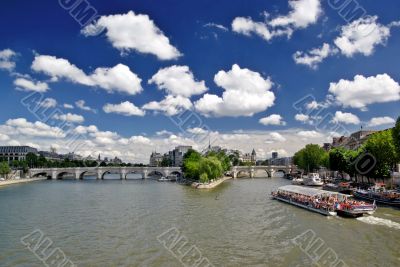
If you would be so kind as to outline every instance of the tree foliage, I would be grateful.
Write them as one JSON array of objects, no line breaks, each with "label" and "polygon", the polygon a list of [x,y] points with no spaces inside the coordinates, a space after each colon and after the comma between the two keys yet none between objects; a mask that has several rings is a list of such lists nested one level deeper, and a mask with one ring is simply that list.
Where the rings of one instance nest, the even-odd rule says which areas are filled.
[{"label": "tree foliage", "polygon": [[10,167],[9,166],[6,162],[0,162],[0,174],[3,176],[7,176],[11,171]]},{"label": "tree foliage", "polygon": [[397,156],[397,161],[400,162],[400,115],[397,120],[396,124],[392,131],[392,136],[395,148],[396,148]]},{"label": "tree foliage", "polygon": [[299,168],[309,172],[311,172],[321,167],[322,166],[328,167],[329,163],[329,159],[328,154],[325,150],[318,145],[314,144],[310,144],[306,146],[306,147],[295,153],[294,158],[293,157],[294,162]]}]

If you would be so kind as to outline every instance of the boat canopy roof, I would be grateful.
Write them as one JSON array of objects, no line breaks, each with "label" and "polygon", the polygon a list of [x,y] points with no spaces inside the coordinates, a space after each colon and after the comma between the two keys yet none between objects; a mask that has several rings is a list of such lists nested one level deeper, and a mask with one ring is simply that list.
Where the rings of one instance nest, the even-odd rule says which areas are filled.
[{"label": "boat canopy roof", "polygon": [[284,191],[299,194],[308,196],[327,195],[333,195],[344,196],[348,197],[348,195],[342,194],[340,193],[323,190],[307,187],[298,186],[294,185],[288,185],[277,188],[280,191]]}]

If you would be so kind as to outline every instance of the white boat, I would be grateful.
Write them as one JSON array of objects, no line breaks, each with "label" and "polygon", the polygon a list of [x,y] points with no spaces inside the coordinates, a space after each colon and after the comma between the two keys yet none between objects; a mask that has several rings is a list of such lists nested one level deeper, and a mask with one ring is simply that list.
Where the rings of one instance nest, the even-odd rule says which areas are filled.
[{"label": "white boat", "polygon": [[304,185],[311,186],[322,186],[324,184],[320,177],[318,173],[309,173],[307,177],[304,180]]},{"label": "white boat", "polygon": [[304,181],[302,178],[295,178],[292,180],[292,184],[295,185],[303,185]]},{"label": "white boat", "polygon": [[161,177],[161,178],[157,180],[160,182],[169,182],[172,180],[170,179],[165,177]]}]

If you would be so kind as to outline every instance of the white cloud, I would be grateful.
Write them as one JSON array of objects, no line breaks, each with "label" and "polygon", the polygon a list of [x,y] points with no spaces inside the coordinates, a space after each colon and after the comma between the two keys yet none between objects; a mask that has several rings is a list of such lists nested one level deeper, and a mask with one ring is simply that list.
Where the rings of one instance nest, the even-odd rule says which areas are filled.
[{"label": "white cloud", "polygon": [[190,128],[186,130],[186,131],[195,135],[203,135],[208,133],[208,131],[202,128],[196,127],[194,128]]},{"label": "white cloud", "polygon": [[37,81],[37,82],[24,78],[17,78],[14,82],[14,84],[18,89],[26,91],[45,92],[48,90],[49,90],[48,84],[44,82]]},{"label": "white cloud", "polygon": [[308,27],[308,26],[317,22],[322,12],[320,0],[289,0],[290,12],[286,15],[278,17],[268,21],[268,15],[265,22],[255,22],[250,18],[238,17],[233,20],[232,25],[232,31],[249,36],[253,33],[268,41],[272,39],[273,37],[285,35],[290,38],[294,30]]},{"label": "white cloud", "polygon": [[205,27],[210,27],[219,29],[223,31],[229,31],[229,29],[224,26],[220,24],[214,23],[208,23],[203,26]]},{"label": "white cloud", "polygon": [[144,111],[137,107],[132,103],[128,101],[124,101],[126,102],[122,102],[119,104],[106,104],[103,108],[104,112],[107,113],[115,113],[120,114],[126,116],[142,116],[146,115]]},{"label": "white cloud", "polygon": [[91,126],[78,126],[75,128],[75,132],[81,134],[93,133],[98,132],[98,128],[94,125],[89,125]]},{"label": "white cloud", "polygon": [[387,116],[383,117],[377,117],[373,118],[368,122],[368,126],[372,127],[384,125],[395,124],[396,121],[392,118]]},{"label": "white cloud", "polygon": [[48,108],[53,108],[57,106],[57,101],[55,99],[51,98],[47,98],[42,101],[38,103],[41,107]]},{"label": "white cloud", "polygon": [[281,133],[276,132],[272,132],[267,134],[267,138],[265,142],[266,143],[268,144],[278,142],[285,142],[286,140],[287,139],[280,134]]},{"label": "white cloud", "polygon": [[121,14],[105,16],[100,17],[95,24],[89,25],[82,30],[82,33],[86,36],[91,36],[96,35],[102,29],[106,29],[106,35],[108,40],[112,45],[123,53],[132,51],[133,50],[146,54],[151,54],[155,55],[162,60],[167,60],[176,59],[182,55],[180,53],[175,47],[171,45],[169,39],[164,34],[147,15],[137,14],[130,10],[127,14]]},{"label": "white cloud", "polygon": [[70,104],[65,103],[64,105],[63,103],[63,107],[67,109],[74,109],[74,106]]},{"label": "white cloud", "polygon": [[231,70],[227,72],[221,70],[215,75],[214,80],[216,84],[224,89],[222,97],[210,94],[206,94],[194,104],[197,110],[206,116],[213,116],[217,117],[228,116],[236,117],[241,116],[251,116],[256,113],[264,111],[273,105],[275,100],[275,95],[270,90],[273,84],[269,78],[265,79],[257,72],[254,72],[246,68],[241,68],[236,64],[234,64]]},{"label": "white cloud", "polygon": [[332,121],[332,122],[337,123],[352,124],[356,124],[354,125],[360,124],[360,122],[359,118],[355,115],[351,113],[346,113],[339,111],[337,111]]},{"label": "white cloud", "polygon": [[296,134],[299,136],[303,138],[303,140],[306,139],[321,138],[323,135],[320,133],[314,130],[310,130],[312,131],[300,131]]},{"label": "white cloud", "polygon": [[273,114],[271,115],[260,119],[259,122],[264,125],[286,125],[286,124],[285,120],[284,122],[282,116],[278,114]]},{"label": "white cloud", "polygon": [[270,25],[274,27],[286,27],[301,28],[305,28],[312,24],[316,23],[322,13],[321,5],[320,0],[289,0],[289,5],[291,9],[288,15],[278,17],[269,22]]},{"label": "white cloud", "polygon": [[342,104],[345,107],[359,108],[365,110],[367,105],[375,103],[382,103],[400,100],[400,85],[387,74],[382,74],[375,76],[367,77],[367,78],[361,75],[356,75],[353,81],[345,80],[340,80],[339,82],[330,84],[329,92],[333,94],[338,102]]},{"label": "white cloud", "polygon": [[86,102],[83,100],[79,100],[75,102],[75,104],[79,109],[87,111],[90,111],[94,113],[98,112],[94,109],[88,106],[86,106]]},{"label": "white cloud", "polygon": [[196,81],[193,74],[190,70],[188,66],[179,66],[175,65],[165,68],[161,69],[147,82],[150,84],[156,84],[159,89],[163,89],[167,91],[167,93],[176,96],[190,97],[193,95],[198,95],[204,93],[207,89],[204,81]]},{"label": "white cloud", "polygon": [[76,123],[83,123],[84,121],[84,117],[80,115],[76,114],[68,113],[66,114],[56,114],[52,117],[55,119],[67,122]]},{"label": "white cloud", "polygon": [[17,54],[12,50],[10,49],[5,49],[0,51],[0,69],[11,71],[15,68],[16,64],[15,61],[14,61]]},{"label": "white cloud", "polygon": [[301,114],[296,114],[295,116],[295,120],[302,122],[306,122],[310,120],[310,119],[309,115]]},{"label": "white cloud", "polygon": [[316,109],[320,107],[320,104],[314,100],[314,101],[311,102],[306,105],[306,108],[310,110]]},{"label": "white cloud", "polygon": [[2,141],[2,142],[10,140],[9,136],[5,134],[0,133],[0,141]]},{"label": "white cloud", "polygon": [[52,81],[56,81],[59,79],[63,78],[75,83],[93,87],[99,87],[105,90],[109,93],[118,92],[133,95],[140,93],[142,91],[141,80],[137,75],[130,70],[128,66],[121,64],[119,64],[112,68],[98,68],[90,75],[85,74],[85,72],[69,62],[68,60],[45,55],[37,55],[34,60],[31,67],[34,71],[44,73],[52,77]]},{"label": "white cloud", "polygon": [[293,55],[294,61],[295,59],[296,64],[302,64],[307,66],[313,69],[317,68],[319,63],[320,63],[326,58],[329,56],[337,53],[337,49],[333,48],[328,44],[324,43],[322,47],[318,48],[315,48],[305,53],[300,51],[298,51]]},{"label": "white cloud", "polygon": [[131,142],[133,144],[151,145],[152,145],[152,141],[148,138],[143,136],[133,136],[129,138],[129,142]]},{"label": "white cloud", "polygon": [[261,22],[256,22],[249,18],[242,17],[238,17],[233,20],[232,25],[232,29],[233,31],[247,36],[251,36],[253,33],[264,39],[268,41],[272,39],[273,37],[273,33],[271,33],[266,24],[267,23]]},{"label": "white cloud", "polygon": [[142,108],[146,110],[160,111],[164,113],[169,116],[173,116],[183,111],[183,110],[187,110],[192,108],[192,104],[190,100],[190,99],[181,96],[177,96],[167,95],[166,98],[159,102],[155,101],[150,102],[144,105],[143,106]]},{"label": "white cloud", "polygon": [[63,138],[66,136],[62,129],[56,127],[52,127],[44,123],[37,121],[35,123],[29,122],[24,118],[19,118],[17,119],[10,119],[6,121],[6,126],[10,127],[9,129],[16,135],[20,134],[22,135],[38,137],[59,138]]},{"label": "white cloud", "polygon": [[336,38],[334,42],[339,49],[340,49],[341,53],[348,57],[352,57],[355,53],[360,53],[366,56],[373,54],[376,45],[384,45],[390,36],[390,28],[380,24],[377,22],[378,16],[374,16],[372,17],[364,17],[354,21],[351,23],[342,27],[340,36]]}]

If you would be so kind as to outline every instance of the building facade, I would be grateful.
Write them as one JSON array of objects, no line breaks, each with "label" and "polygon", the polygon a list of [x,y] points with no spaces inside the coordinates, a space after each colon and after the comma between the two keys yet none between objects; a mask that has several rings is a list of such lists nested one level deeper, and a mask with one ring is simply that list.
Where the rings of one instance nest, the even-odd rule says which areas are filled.
[{"label": "building facade", "polygon": [[38,152],[35,148],[27,146],[0,146],[0,161],[4,161],[11,162],[15,160],[19,161],[21,160],[25,160],[28,153],[33,153],[38,156]]},{"label": "building facade", "polygon": [[152,154],[150,156],[149,166],[152,167],[157,167],[161,166],[161,164],[163,160],[163,158],[164,158],[162,154],[156,152],[152,152]]},{"label": "building facade", "polygon": [[255,164],[257,160],[257,155],[255,150],[253,149],[251,153],[239,153],[239,161],[245,163],[253,163]]},{"label": "building facade", "polygon": [[335,148],[342,147],[351,150],[356,150],[360,147],[368,140],[369,136],[377,132],[378,131],[366,130],[363,130],[353,133],[348,137],[344,136],[338,137],[334,137],[331,146],[328,148]]}]

